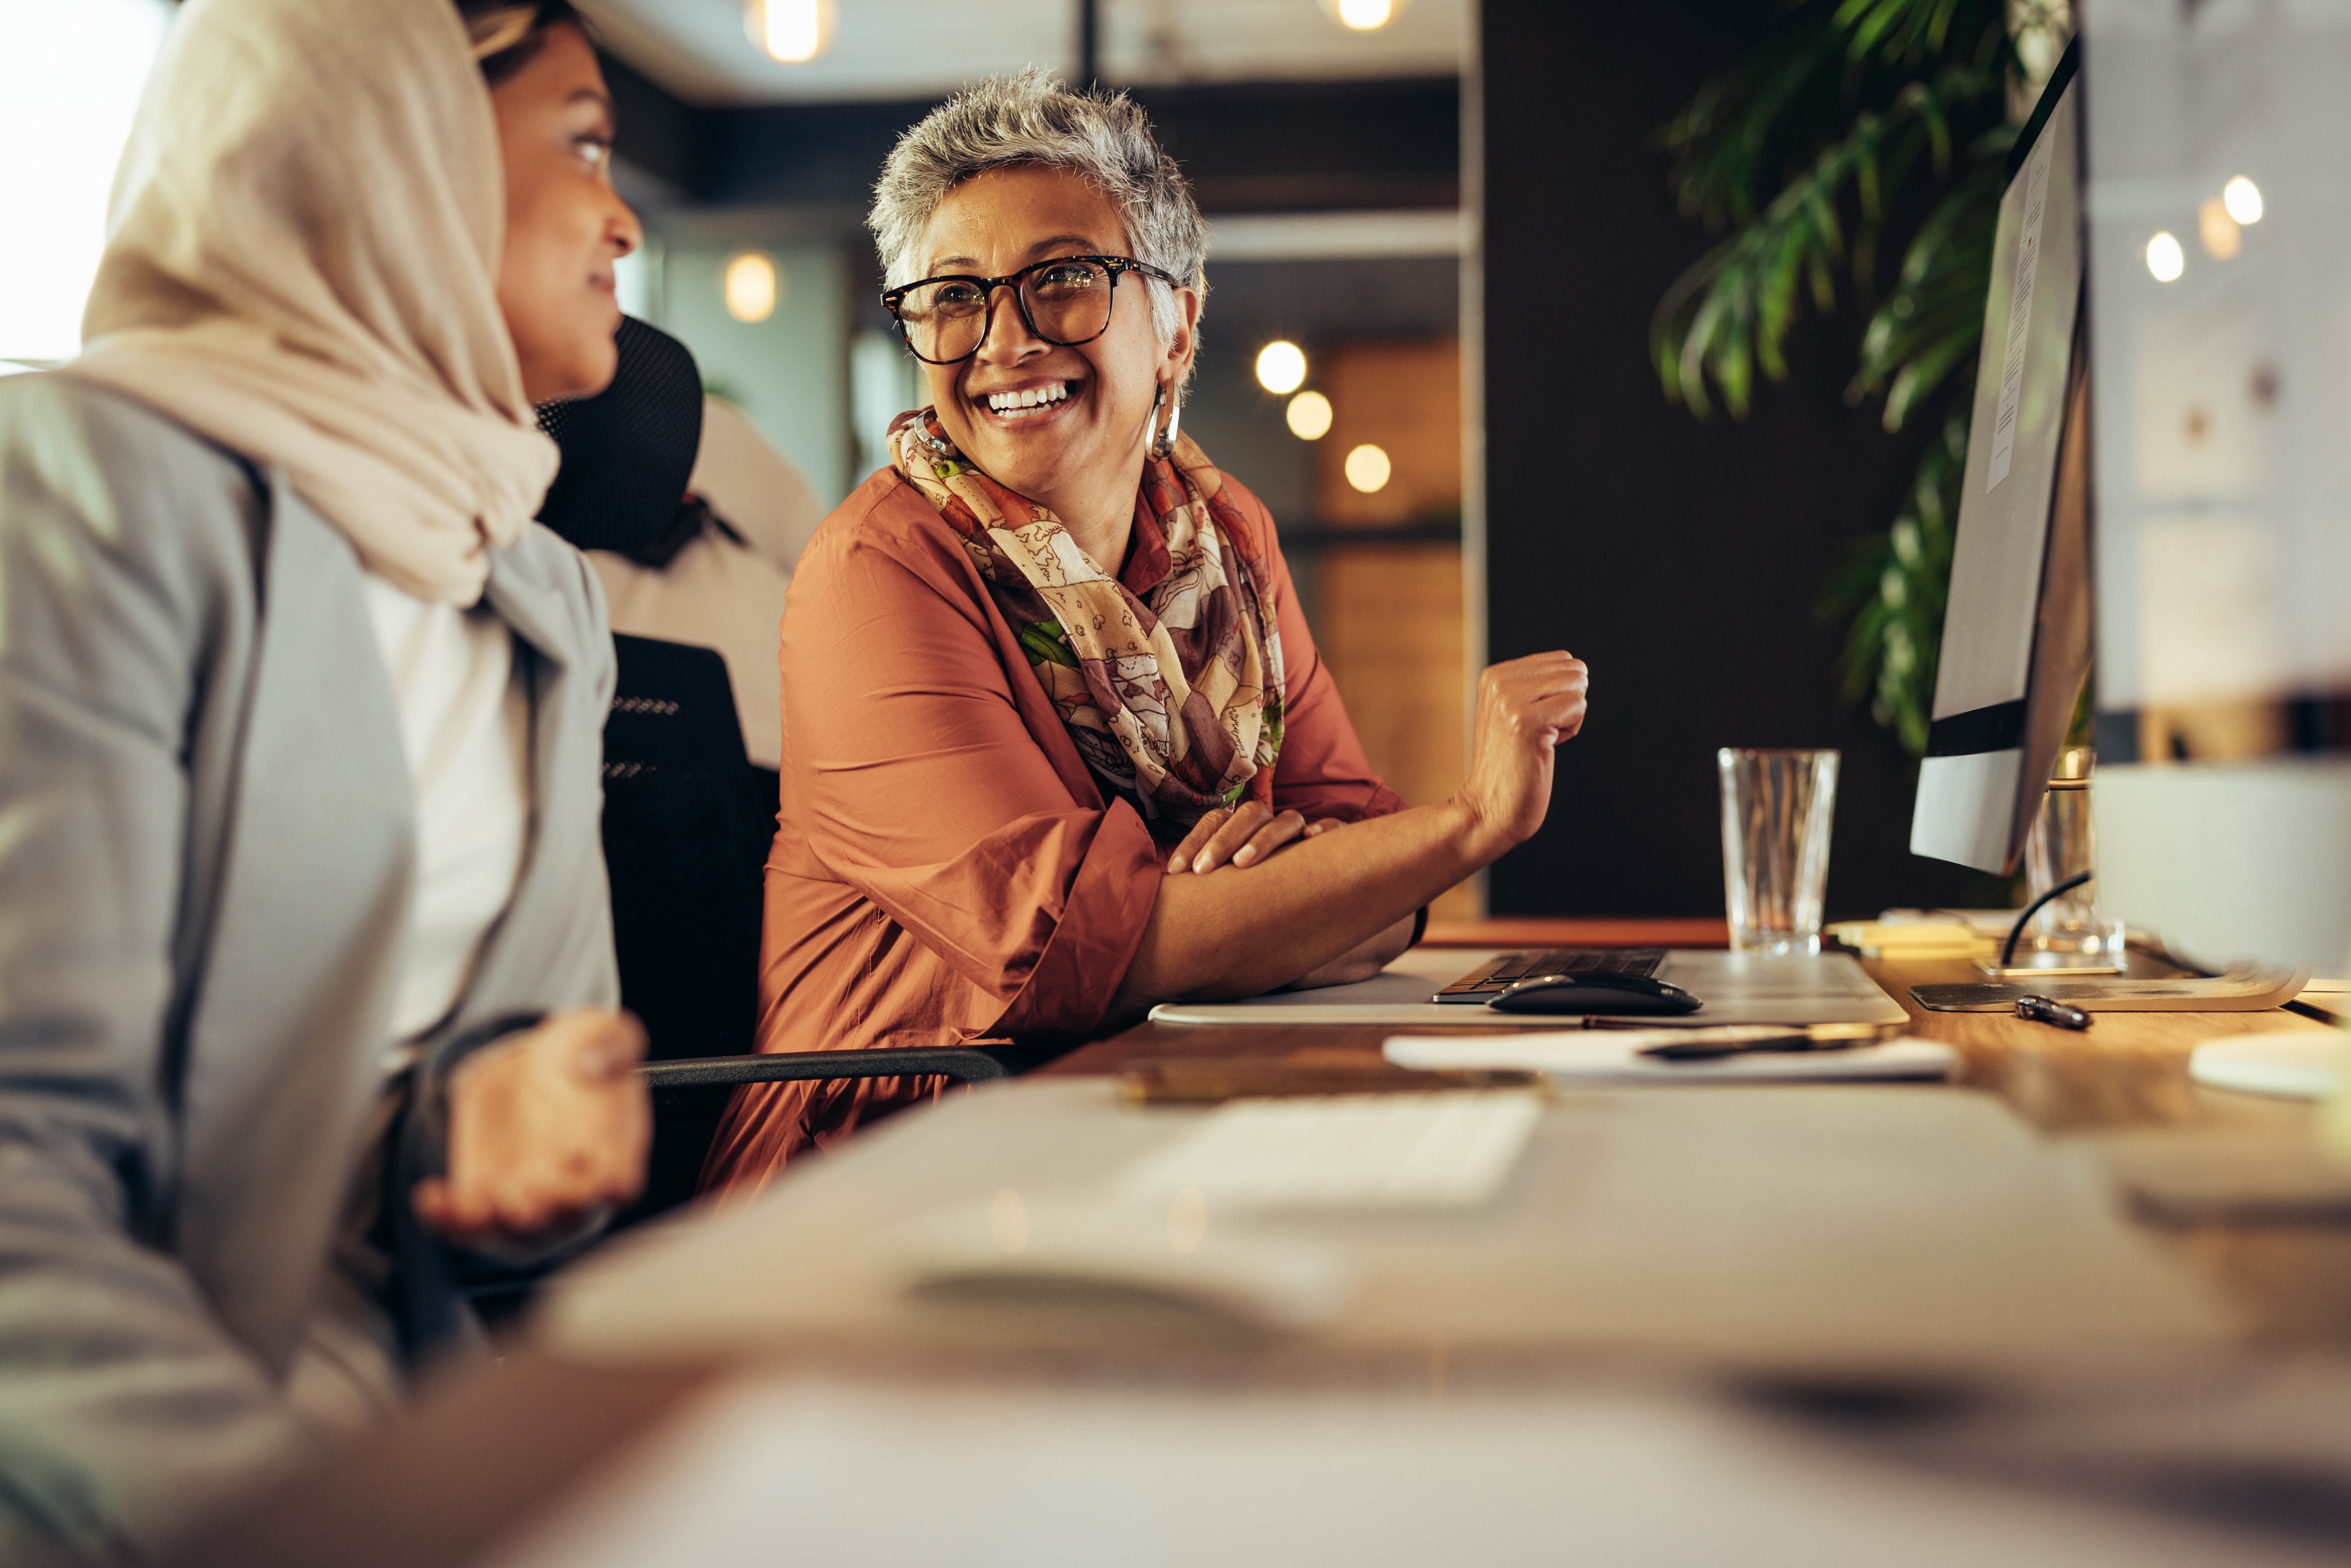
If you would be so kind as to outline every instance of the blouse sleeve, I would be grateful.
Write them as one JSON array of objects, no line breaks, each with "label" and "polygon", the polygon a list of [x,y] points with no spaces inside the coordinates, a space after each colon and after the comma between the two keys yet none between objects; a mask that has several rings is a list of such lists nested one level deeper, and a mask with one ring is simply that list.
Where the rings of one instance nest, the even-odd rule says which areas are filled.
[{"label": "blouse sleeve", "polygon": [[790,786],[804,795],[810,849],[831,872],[872,901],[971,984],[1004,1004],[995,1033],[1080,1031],[1100,1023],[1140,944],[1163,872],[1159,853],[1139,815],[1124,802],[1081,802],[1029,732],[1013,698],[1003,649],[944,560],[903,559],[853,528],[813,545],[794,584],[780,657]]},{"label": "blouse sleeve", "polygon": [[1273,784],[1273,805],[1280,810],[1297,810],[1309,820],[1364,821],[1404,810],[1407,804],[1374,775],[1341,696],[1309,629],[1270,517],[1254,497],[1242,492],[1259,522],[1270,561],[1269,586],[1275,602],[1283,658],[1285,694],[1284,732]]}]

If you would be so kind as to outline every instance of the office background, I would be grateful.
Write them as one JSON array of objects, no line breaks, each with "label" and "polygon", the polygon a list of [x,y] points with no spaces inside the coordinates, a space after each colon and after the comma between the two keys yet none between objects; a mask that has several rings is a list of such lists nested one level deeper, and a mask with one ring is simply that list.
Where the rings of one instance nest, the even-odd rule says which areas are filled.
[{"label": "office background", "polygon": [[[1735,0],[1410,0],[1378,27],[1345,27],[1340,0],[1096,0],[1095,65],[1102,80],[1132,87],[1193,179],[1217,235],[1202,357],[1186,426],[1280,518],[1306,606],[1376,763],[1414,800],[1437,797],[1458,776],[1469,662],[1567,645],[1593,665],[1593,722],[1563,757],[1550,824],[1488,876],[1492,914],[1713,914],[1722,907],[1713,752],[1719,745],[1835,746],[1844,753],[1828,910],[1999,900],[1998,885],[1907,852],[1916,763],[1838,689],[1843,626],[1815,614],[1822,589],[1855,538],[1882,528],[1914,472],[1920,433],[1895,438],[1842,396],[1861,313],[1805,324],[1786,384],[1764,389],[1748,420],[1699,422],[1664,399],[1647,357],[1650,309],[1712,237],[1676,209],[1656,131],[1702,82],[1773,26],[1777,10]],[[619,177],[653,240],[623,282],[625,301],[690,343],[713,390],[736,399],[832,500],[876,465],[881,425],[921,393],[872,298],[880,280],[860,223],[872,178],[896,133],[969,76],[1039,62],[1081,73],[1081,0],[840,0],[826,52],[804,66],[778,65],[750,46],[739,0],[581,0],[604,32],[622,121]],[[0,112],[48,129],[78,117],[87,146],[115,146],[171,0],[0,0],[0,22],[47,47],[0,52]],[[10,160],[6,210],[62,214],[0,265],[0,359],[52,360],[72,350],[59,280],[94,256],[110,151],[80,161]],[[1301,386],[1269,392],[1255,357],[1277,339],[1306,350]],[[1299,391],[1329,399],[1331,431],[1310,443],[1285,418]],[[1389,458],[1387,480],[1370,491],[1349,480],[1345,455],[1370,443]],[[63,47],[89,79],[11,79]],[[1462,444],[1464,396],[1484,444]],[[1475,912],[1466,889],[1445,912]]]},{"label": "office background", "polygon": [[[1483,0],[1487,476],[1488,654],[1502,659],[1567,642],[1593,666],[1593,723],[1563,756],[1552,817],[1540,836],[1490,873],[1493,912],[1686,914],[1720,906],[1714,750],[1717,746],[1834,746],[1844,753],[1827,902],[1833,916],[1871,914],[1886,905],[1994,902],[2003,891],[1989,880],[1907,851],[1917,764],[1838,689],[1844,625],[1814,613],[1823,588],[1853,541],[1885,526],[1914,476],[1924,431],[1886,435],[1876,402],[1844,402],[1862,314],[1852,308],[1799,329],[1786,384],[1764,388],[1748,419],[1700,422],[1664,400],[1648,358],[1649,310],[1712,237],[1677,210],[1656,134],[1701,85],[1778,24],[1778,8],[1725,0],[1562,5],[1540,0]],[[1549,296],[1556,308],[1514,310],[1510,301]]]}]

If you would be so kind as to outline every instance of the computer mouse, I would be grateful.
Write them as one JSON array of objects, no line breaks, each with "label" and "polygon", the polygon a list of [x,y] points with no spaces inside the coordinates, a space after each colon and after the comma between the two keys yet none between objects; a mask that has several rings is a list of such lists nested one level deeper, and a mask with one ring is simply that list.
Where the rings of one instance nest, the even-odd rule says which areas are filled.
[{"label": "computer mouse", "polygon": [[1625,974],[1587,975],[1556,974],[1527,977],[1487,1004],[1492,1010],[1509,1013],[1541,1015],[1681,1015],[1697,1011],[1702,1005],[1700,998],[1675,985],[1654,977]]}]

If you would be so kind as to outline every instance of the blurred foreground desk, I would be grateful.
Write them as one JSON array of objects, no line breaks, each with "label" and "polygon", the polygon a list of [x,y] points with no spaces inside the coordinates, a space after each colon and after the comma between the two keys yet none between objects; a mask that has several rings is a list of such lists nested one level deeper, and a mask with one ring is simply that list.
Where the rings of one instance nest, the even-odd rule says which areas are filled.
[{"label": "blurred foreground desk", "polygon": [[[2076,1033],[1999,1014],[1929,1013],[1911,1000],[1911,986],[1980,981],[1966,961],[1871,962],[1864,967],[1911,1015],[1911,1034],[1953,1046],[1967,1063],[1957,1087],[1993,1092],[2033,1128],[2074,1142],[2105,1166],[2157,1231],[2231,1293],[2263,1343],[2351,1348],[2351,1173],[2329,1168],[2312,1153],[2316,1111],[2304,1103],[2207,1089],[2189,1077],[2189,1057],[2197,1044],[2227,1035],[2271,1030],[2326,1032],[2325,1025],[2290,1012],[2102,1014],[2092,1030]],[[1165,1058],[1286,1059],[1342,1071],[1375,1068],[1390,1028],[1282,1028],[1142,1025],[1082,1047],[1040,1070],[1047,1074],[1113,1074],[1134,1063]],[[1718,919],[1518,919],[1432,925],[1426,946],[1470,948],[1594,946],[1727,946],[1727,926]]]},{"label": "blurred foreground desk", "polygon": [[[2112,1158],[2172,1202],[2160,1241],[2250,1313],[2254,1356],[2129,1387],[2012,1391],[2006,1404],[1936,1387],[1719,1386],[1680,1369],[1635,1371],[1603,1358],[1479,1358],[1437,1337],[1409,1355],[1332,1359],[1277,1352],[1172,1356],[1146,1376],[1118,1358],[1030,1358],[981,1366],[935,1352],[778,1346],[758,1372],[689,1358],[647,1371],[590,1370],[526,1351],[442,1386],[397,1428],[336,1457],[199,1543],[192,1563],[497,1563],[502,1568],[687,1561],[1024,1561],[1323,1560],[1423,1561],[1470,1552],[1499,1561],[2043,1563],[2297,1563],[2340,1559],[2351,1537],[2351,1231],[2226,1209],[2252,1153],[2306,1145],[2307,1108],[2203,1091],[2187,1080],[2186,1053],[2203,1038],[2296,1024],[2291,1015],[2107,1015],[2085,1036],[1991,1015],[1918,1015],[1916,1032],[1957,1046],[1968,1060],[1963,1088],[1863,1091],[1929,1095],[1991,1090],[2037,1130]],[[1044,1071],[1050,1078],[1104,1074],[1148,1058],[1286,1056],[1375,1065],[1383,1030],[1144,1027],[1082,1047]],[[1431,934],[1461,946],[1699,944],[1719,923],[1520,923]],[[1887,989],[1965,977],[1956,964],[1876,967]]]}]

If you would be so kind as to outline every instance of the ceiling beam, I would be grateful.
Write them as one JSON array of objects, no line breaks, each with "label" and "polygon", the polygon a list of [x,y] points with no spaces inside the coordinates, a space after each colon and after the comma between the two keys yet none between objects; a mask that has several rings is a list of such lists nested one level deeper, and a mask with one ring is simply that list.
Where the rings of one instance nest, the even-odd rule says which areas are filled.
[{"label": "ceiling beam", "polygon": [[1098,82],[1101,37],[1099,0],[1075,0],[1077,11],[1078,68],[1075,77],[1076,84],[1082,88],[1092,88]]}]

